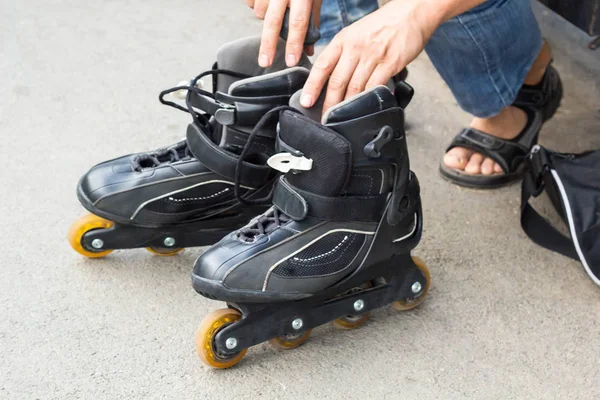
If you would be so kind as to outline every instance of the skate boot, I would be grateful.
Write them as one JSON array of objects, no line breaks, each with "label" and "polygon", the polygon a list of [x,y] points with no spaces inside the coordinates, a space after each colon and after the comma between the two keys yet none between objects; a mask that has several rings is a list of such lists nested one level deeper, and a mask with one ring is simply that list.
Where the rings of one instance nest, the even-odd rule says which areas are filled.
[{"label": "skate boot", "polygon": [[[287,105],[291,96],[304,85],[311,65],[305,54],[296,68],[286,68],[284,58],[285,43],[281,42],[273,66],[263,70],[256,63],[261,38],[246,38],[225,45],[218,51],[216,63],[212,69],[200,75],[188,84],[164,91],[160,97],[162,103],[190,113],[193,119],[187,130],[187,140],[153,152],[132,154],[104,162],[94,167],[81,178],[77,188],[77,195],[82,205],[91,213],[73,224],[68,236],[69,242],[76,251],[85,256],[95,258],[105,256],[113,250],[145,247],[158,255],[173,255],[185,247],[213,244],[232,230],[242,226],[251,218],[267,209],[266,205],[247,205],[239,203],[234,193],[235,166],[241,152],[246,147],[246,152],[243,171],[239,177],[238,196],[248,199],[263,196],[271,190],[276,172],[265,165],[266,159],[274,153],[274,136],[256,135],[252,143],[246,146],[246,142],[255,125],[267,111],[281,105]],[[198,84],[204,76],[212,77],[212,92],[199,89]],[[185,107],[165,98],[169,94],[183,94]]]},{"label": "skate boot", "polygon": [[[210,314],[203,321],[196,335],[196,349],[201,359],[211,367],[226,368],[235,364],[244,356],[247,348],[268,340],[277,347],[292,348],[304,342],[313,328],[330,321],[341,328],[353,328],[365,323],[369,311],[391,303],[396,309],[405,310],[415,307],[426,297],[430,282],[429,273],[423,262],[410,256],[411,251],[420,241],[422,226],[419,186],[416,176],[410,171],[404,128],[404,110],[398,106],[399,101],[386,86],[380,86],[356,96],[327,111],[320,123],[292,109],[278,110],[276,153],[267,163],[282,173],[274,188],[271,208],[244,227],[228,235],[201,255],[196,262],[192,275],[193,288],[207,298],[225,301],[229,307]],[[306,114],[321,116],[320,111],[306,110]],[[296,94],[289,104],[297,104]]]}]

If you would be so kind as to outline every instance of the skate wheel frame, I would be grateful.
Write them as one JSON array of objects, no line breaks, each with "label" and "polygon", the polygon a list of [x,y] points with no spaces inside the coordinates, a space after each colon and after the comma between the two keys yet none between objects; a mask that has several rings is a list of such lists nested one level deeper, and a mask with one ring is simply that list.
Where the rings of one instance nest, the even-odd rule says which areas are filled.
[{"label": "skate wheel frame", "polygon": [[398,311],[405,311],[413,309],[423,302],[427,295],[430,287],[431,280],[429,271],[423,260],[422,261],[419,257],[413,256],[412,259],[418,269],[422,272],[425,277],[426,282],[419,295],[417,298],[410,300],[398,300],[392,303],[393,308]]},{"label": "skate wheel frame", "polygon": [[84,234],[96,229],[106,229],[111,228],[114,224],[113,222],[90,213],[76,220],[71,226],[68,233],[67,238],[71,246],[75,251],[84,256],[90,258],[101,258],[111,253],[113,250],[90,251],[83,246],[82,242]]},{"label": "skate wheel frame", "polygon": [[207,315],[202,321],[196,333],[195,342],[196,351],[202,361],[207,365],[214,368],[221,369],[228,368],[236,364],[245,356],[247,349],[243,349],[231,356],[223,356],[217,353],[214,346],[215,335],[222,329],[227,326],[235,323],[241,319],[242,315],[238,310],[229,308],[223,308],[215,311]]},{"label": "skate wheel frame", "polygon": [[176,255],[180,253],[185,249],[181,248],[177,248],[173,249],[165,248],[150,247],[146,247],[146,250],[155,255],[161,257],[168,257]]},{"label": "skate wheel frame", "polygon": [[285,350],[292,349],[297,347],[303,344],[307,340],[311,333],[311,329],[296,335],[288,335],[280,337],[273,338],[268,341],[273,347]]}]

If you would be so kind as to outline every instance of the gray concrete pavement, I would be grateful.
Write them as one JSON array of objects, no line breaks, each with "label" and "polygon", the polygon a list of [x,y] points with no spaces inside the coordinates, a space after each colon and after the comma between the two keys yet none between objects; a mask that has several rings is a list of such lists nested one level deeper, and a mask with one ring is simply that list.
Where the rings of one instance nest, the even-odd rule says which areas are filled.
[{"label": "gray concrete pavement", "polygon": [[[78,178],[93,164],[124,153],[159,147],[182,138],[189,117],[158,104],[157,92],[210,67],[217,47],[224,42],[259,32],[260,26],[240,0],[15,1],[0,0],[0,157],[2,161],[0,208],[0,399],[214,399],[320,399],[591,399],[600,397],[600,359],[596,352],[600,338],[600,293],[579,264],[539,248],[527,240],[518,223],[519,186],[488,192],[460,189],[439,179],[436,166],[448,141],[467,120],[425,56],[412,64],[410,80],[418,94],[408,110],[410,157],[422,185],[425,220],[424,239],[416,252],[431,267],[433,284],[428,300],[414,312],[399,313],[387,308],[374,312],[370,323],[355,331],[336,331],[328,325],[315,330],[307,345],[286,353],[262,344],[252,349],[237,368],[217,372],[202,366],[194,351],[193,334],[203,315],[223,305],[200,297],[191,289],[189,271],[201,249],[190,249],[180,256],[163,260],[142,250],[117,252],[103,260],[87,260],[74,253],[64,239],[70,223],[83,212],[73,192]],[[600,86],[597,73],[575,60],[552,29],[545,33],[558,47],[555,61],[565,80],[566,96],[561,111],[543,130],[542,142],[554,148],[573,151],[600,146]]]}]

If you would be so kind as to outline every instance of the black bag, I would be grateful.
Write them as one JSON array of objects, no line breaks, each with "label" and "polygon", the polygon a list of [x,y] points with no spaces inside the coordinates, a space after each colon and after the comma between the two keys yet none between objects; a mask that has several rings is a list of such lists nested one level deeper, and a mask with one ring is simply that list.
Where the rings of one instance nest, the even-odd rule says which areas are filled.
[{"label": "black bag", "polygon": [[[524,231],[537,244],[576,260],[580,260],[588,274],[595,283],[600,285],[600,151],[596,151],[579,154],[563,154],[553,152],[535,145],[528,160],[529,168],[522,185],[521,224]],[[552,203],[569,229],[570,239],[562,234],[535,210],[528,204],[531,196],[538,197],[543,191],[547,193]]]}]

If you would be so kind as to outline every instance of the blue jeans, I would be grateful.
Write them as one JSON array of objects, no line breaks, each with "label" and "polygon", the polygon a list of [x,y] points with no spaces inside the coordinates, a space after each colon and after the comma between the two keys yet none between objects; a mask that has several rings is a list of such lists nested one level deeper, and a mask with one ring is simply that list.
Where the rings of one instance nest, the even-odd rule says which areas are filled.
[{"label": "blue jeans", "polygon": [[[425,50],[439,73],[449,86],[461,108],[475,116],[485,118],[498,114],[502,109],[512,104],[542,46],[542,35],[528,0],[489,0],[481,5],[446,22],[437,29],[428,43]],[[319,44],[327,44],[340,30],[377,9],[377,0],[324,0],[321,12],[321,27],[322,39]]]}]

